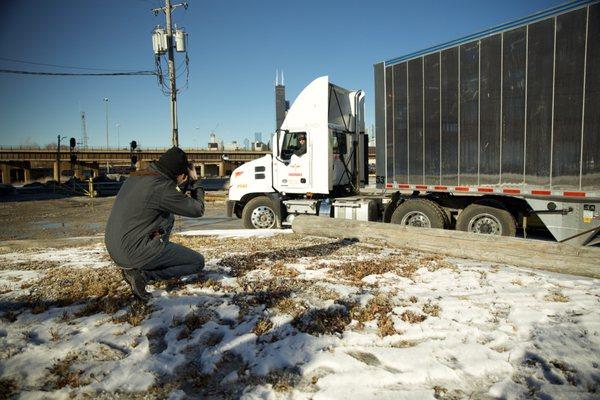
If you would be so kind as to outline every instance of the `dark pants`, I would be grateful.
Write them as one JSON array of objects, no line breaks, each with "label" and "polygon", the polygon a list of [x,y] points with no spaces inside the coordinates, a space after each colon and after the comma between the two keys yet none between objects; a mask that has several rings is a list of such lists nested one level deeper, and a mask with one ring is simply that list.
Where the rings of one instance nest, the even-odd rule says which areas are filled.
[{"label": "dark pants", "polygon": [[161,228],[166,232],[162,235],[162,240],[166,242],[166,246],[160,254],[140,269],[147,280],[165,280],[193,274],[200,272],[205,266],[204,258],[201,254],[193,250],[178,244],[169,242],[169,238],[175,218],[171,217],[166,225]]}]

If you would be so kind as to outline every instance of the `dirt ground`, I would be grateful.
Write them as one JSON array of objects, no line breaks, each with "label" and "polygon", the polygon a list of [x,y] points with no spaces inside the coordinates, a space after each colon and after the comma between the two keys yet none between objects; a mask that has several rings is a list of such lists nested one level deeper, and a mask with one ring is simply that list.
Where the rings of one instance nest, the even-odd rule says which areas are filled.
[{"label": "dirt ground", "polygon": [[[88,236],[95,236],[103,234],[105,225],[111,210],[115,197],[92,198],[84,197],[71,197],[67,198],[16,202],[0,202],[0,241],[6,241],[28,239],[41,240]],[[195,227],[199,223],[219,223],[232,221],[225,216],[224,195],[211,195],[207,199],[205,216],[201,220],[180,219],[176,226],[176,230]]]}]

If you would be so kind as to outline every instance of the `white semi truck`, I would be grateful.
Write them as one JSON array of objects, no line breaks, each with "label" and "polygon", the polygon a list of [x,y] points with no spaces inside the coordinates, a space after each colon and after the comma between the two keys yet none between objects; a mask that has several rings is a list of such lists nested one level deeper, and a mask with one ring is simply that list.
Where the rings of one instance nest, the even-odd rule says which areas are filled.
[{"label": "white semi truck", "polygon": [[242,218],[247,228],[270,228],[290,225],[296,215],[305,214],[434,228],[455,229],[485,234],[513,236],[519,233],[524,236],[534,227],[546,228],[556,240],[577,245],[591,245],[600,242],[600,6],[598,1],[580,0],[469,37],[375,65],[376,184],[368,191],[368,139],[364,131],[364,93],[359,90],[346,90],[329,82],[328,76],[316,79],[301,92],[289,110],[281,127],[274,135],[272,154],[245,164],[232,172],[227,206],[229,214]]}]

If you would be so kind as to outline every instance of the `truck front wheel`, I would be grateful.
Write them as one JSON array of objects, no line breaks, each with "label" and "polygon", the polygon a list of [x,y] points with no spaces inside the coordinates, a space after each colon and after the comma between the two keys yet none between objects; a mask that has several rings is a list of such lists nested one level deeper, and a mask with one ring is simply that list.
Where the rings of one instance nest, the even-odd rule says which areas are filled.
[{"label": "truck front wheel", "polygon": [[456,228],[459,230],[474,233],[495,235],[504,236],[515,236],[517,224],[512,214],[502,207],[495,207],[479,204],[471,204],[460,213],[457,219]]},{"label": "truck front wheel", "polygon": [[391,223],[409,226],[431,228],[445,229],[449,224],[448,218],[442,208],[431,200],[423,199],[409,199],[396,208],[391,218]]},{"label": "truck front wheel", "polygon": [[274,210],[273,204],[271,200],[263,195],[252,199],[245,205],[242,214],[243,223],[245,228],[250,229],[268,229],[277,227],[277,216]]}]

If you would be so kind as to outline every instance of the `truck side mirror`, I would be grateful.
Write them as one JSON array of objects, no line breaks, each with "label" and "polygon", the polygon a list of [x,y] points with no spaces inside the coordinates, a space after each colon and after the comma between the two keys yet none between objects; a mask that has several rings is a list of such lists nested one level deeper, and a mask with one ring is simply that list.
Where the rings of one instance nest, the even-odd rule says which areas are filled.
[{"label": "truck side mirror", "polygon": [[[281,129],[277,129],[275,136],[276,136],[276,144],[277,154],[277,158],[279,158],[282,156],[281,151],[282,150],[280,147],[280,135],[282,131],[282,130]],[[283,130],[283,131],[285,134],[289,133],[289,130]]]}]

